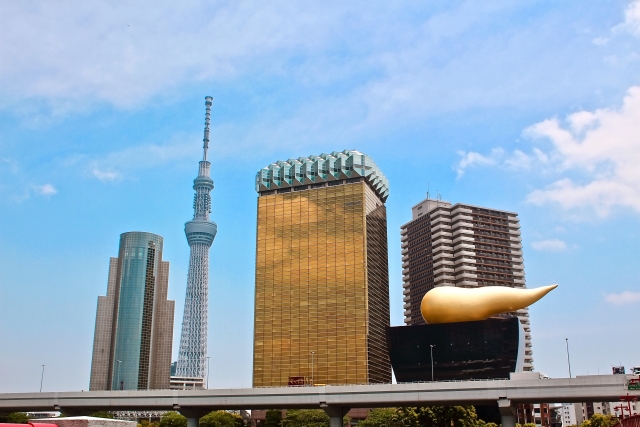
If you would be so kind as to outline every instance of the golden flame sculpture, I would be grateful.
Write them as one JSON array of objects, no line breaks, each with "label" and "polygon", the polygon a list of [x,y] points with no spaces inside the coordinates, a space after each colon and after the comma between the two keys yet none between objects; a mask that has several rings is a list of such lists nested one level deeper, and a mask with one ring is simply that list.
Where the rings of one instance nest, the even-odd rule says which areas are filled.
[{"label": "golden flame sculpture", "polygon": [[532,289],[525,289],[497,286],[490,286],[478,288],[467,288],[443,286],[435,288],[427,292],[421,301],[421,313],[427,324],[449,323],[484,320],[493,315],[515,311],[526,307],[539,300],[559,285],[551,285]]}]

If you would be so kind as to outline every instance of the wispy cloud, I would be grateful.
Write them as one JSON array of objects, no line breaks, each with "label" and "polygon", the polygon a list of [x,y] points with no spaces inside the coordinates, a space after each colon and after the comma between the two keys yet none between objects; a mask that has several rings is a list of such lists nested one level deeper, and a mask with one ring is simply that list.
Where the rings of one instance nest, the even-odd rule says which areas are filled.
[{"label": "wispy cloud", "polygon": [[628,291],[624,291],[620,293],[610,293],[605,296],[605,301],[606,301],[612,304],[619,305],[635,303],[640,302],[640,292]]},{"label": "wispy cloud", "polygon": [[[174,90],[176,84],[244,74],[256,64],[264,71],[270,68],[275,72],[299,51],[320,50],[342,33],[343,23],[349,14],[350,7],[337,5],[327,8],[317,2],[297,4],[279,1],[249,5],[235,2],[210,2],[191,0],[149,9],[144,1],[135,1],[121,4],[98,0],[91,5],[64,3],[54,5],[43,1],[27,7],[23,4],[3,2],[0,6],[0,25],[3,30],[0,46],[3,56],[0,78],[14,82],[2,88],[11,96],[43,97],[52,101],[60,108],[71,108],[79,100],[105,101],[121,107],[128,107],[166,91]],[[14,83],[20,85],[20,94],[11,89]]]},{"label": "wispy cloud", "polygon": [[517,149],[510,153],[499,147],[494,149],[487,155],[471,151],[467,152],[463,151],[458,151],[460,159],[455,166],[457,172],[458,178],[462,177],[466,169],[476,166],[495,166],[514,171],[528,171],[534,168],[539,169],[546,166],[550,161],[549,156],[537,148],[533,148],[532,152],[529,154]]},{"label": "wispy cloud", "polygon": [[563,251],[567,249],[567,244],[563,240],[555,239],[549,239],[533,242],[532,243],[532,247],[537,250],[541,251],[558,252]]},{"label": "wispy cloud", "polygon": [[[201,153],[199,138],[194,135],[188,136],[176,136],[166,143],[162,144],[143,144],[126,148],[101,155],[92,159],[86,155],[72,157],[68,164],[73,167],[80,165],[88,164],[87,175],[103,182],[117,182],[138,174],[147,169],[181,163],[186,159],[197,161]],[[77,162],[80,158],[83,162]]]},{"label": "wispy cloud", "polygon": [[94,177],[103,182],[117,181],[122,179],[122,175],[121,173],[108,170],[101,170],[95,167],[91,171],[91,173]]},{"label": "wispy cloud", "polygon": [[[242,2],[187,0],[151,9],[141,0],[119,3],[98,0],[90,3],[0,2],[0,24],[4,35],[0,40],[0,91],[2,103],[44,100],[60,111],[86,109],[88,104],[108,103],[125,109],[138,106],[152,99],[177,97],[184,84],[229,81],[239,77],[248,82],[252,76],[284,78],[289,86],[322,87],[327,96],[305,98],[305,103],[349,113],[346,123],[358,122],[361,127],[423,118],[426,114],[475,107],[516,106],[537,102],[548,106],[551,99],[571,97],[575,88],[592,90],[589,74],[567,80],[565,76],[580,75],[592,62],[588,54],[566,55],[586,35],[556,36],[554,31],[540,31],[540,26],[549,25],[549,15],[517,2],[459,2],[444,6],[406,1],[390,2],[356,0],[328,6],[323,1],[290,2],[279,0],[248,5]],[[325,129],[341,119],[340,114],[324,114]],[[563,88],[562,92],[548,83],[556,79]]]},{"label": "wispy cloud", "polygon": [[52,184],[48,183],[41,185],[33,185],[32,187],[34,192],[39,195],[47,197],[57,194],[57,190]]},{"label": "wispy cloud", "polygon": [[496,165],[504,155],[504,150],[501,148],[494,148],[490,154],[486,156],[476,152],[471,151],[467,152],[461,151],[457,151],[461,158],[457,164],[456,169],[458,178],[462,177],[466,169],[475,166],[487,166]]}]

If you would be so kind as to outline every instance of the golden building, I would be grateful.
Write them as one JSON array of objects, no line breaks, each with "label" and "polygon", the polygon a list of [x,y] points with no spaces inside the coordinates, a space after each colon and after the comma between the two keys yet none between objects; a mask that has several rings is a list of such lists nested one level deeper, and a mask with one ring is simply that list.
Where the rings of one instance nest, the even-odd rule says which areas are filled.
[{"label": "golden building", "polygon": [[385,178],[370,157],[353,150],[278,162],[261,170],[257,175],[258,207],[253,386],[286,386],[290,380],[319,384],[350,384],[391,382],[391,369],[386,345],[385,328],[390,325],[389,307],[386,210],[384,203],[388,194],[388,186]]}]

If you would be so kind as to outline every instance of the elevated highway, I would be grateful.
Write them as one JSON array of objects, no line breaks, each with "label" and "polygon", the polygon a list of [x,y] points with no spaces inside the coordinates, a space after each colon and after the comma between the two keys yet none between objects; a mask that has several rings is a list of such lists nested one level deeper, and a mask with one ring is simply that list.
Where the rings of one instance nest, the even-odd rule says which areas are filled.
[{"label": "elevated highway", "polygon": [[566,379],[500,380],[338,386],[191,390],[112,391],[77,392],[16,393],[0,394],[0,412],[15,411],[43,411],[58,410],[70,415],[86,415],[99,411],[140,410],[177,410],[189,419],[189,427],[195,427],[199,417],[213,410],[226,409],[264,409],[323,408],[331,416],[331,427],[342,425],[342,415],[351,408],[359,408],[441,405],[498,404],[502,413],[504,427],[515,426],[513,408],[517,403],[616,401],[623,395],[640,396],[640,390],[628,390],[627,385],[632,376],[626,375],[595,375]]}]

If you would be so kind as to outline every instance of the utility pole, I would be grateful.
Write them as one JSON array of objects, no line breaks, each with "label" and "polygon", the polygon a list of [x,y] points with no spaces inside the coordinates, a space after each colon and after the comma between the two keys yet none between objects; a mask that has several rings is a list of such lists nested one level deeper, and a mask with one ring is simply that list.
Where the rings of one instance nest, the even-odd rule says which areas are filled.
[{"label": "utility pole", "polygon": [[40,388],[40,392],[42,392],[43,381],[45,366],[43,363],[42,367],[41,380]]},{"label": "utility pole", "polygon": [[206,387],[208,390],[209,386],[208,388],[209,376],[209,369],[210,363],[209,365],[210,358],[211,357],[207,356],[207,383]]},{"label": "utility pole", "polygon": [[433,352],[433,347],[435,347],[435,345],[430,345],[431,361],[431,371],[432,383],[434,380],[434,369]]},{"label": "utility pole", "polygon": [[119,379],[120,372],[120,368],[121,360],[117,360],[118,365],[117,366],[117,389],[120,390],[122,389],[120,382],[120,377]]},{"label": "utility pole", "polygon": [[568,338],[565,338],[566,342],[567,359],[568,363],[569,377],[572,378],[570,360],[570,355],[569,351]]},{"label": "utility pole", "polygon": [[312,386],[315,384],[314,379],[314,351],[311,351],[312,363],[312,374],[311,378]]}]

